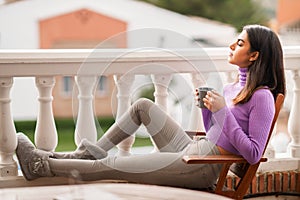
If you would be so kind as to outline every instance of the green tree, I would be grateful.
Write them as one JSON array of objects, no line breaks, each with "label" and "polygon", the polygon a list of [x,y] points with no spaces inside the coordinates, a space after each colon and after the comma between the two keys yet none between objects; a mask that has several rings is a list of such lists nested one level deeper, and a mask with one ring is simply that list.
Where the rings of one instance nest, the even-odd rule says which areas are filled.
[{"label": "green tree", "polygon": [[241,31],[242,27],[247,24],[259,24],[266,25],[268,21],[268,18],[261,5],[256,2],[258,1],[248,0],[141,0],[172,11],[186,15],[198,16],[222,22],[233,25],[238,31]]}]

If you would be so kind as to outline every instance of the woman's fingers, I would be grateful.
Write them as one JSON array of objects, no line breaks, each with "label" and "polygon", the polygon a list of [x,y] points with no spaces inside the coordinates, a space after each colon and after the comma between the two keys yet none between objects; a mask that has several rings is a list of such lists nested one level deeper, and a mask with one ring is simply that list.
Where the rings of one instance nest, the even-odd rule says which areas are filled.
[{"label": "woman's fingers", "polygon": [[199,93],[197,88],[196,91],[194,93],[194,98],[195,100],[199,100]]},{"label": "woman's fingers", "polygon": [[208,95],[214,97],[221,96],[221,94],[220,94],[216,91],[214,90],[210,90],[212,91],[208,91],[207,94]]},{"label": "woman's fingers", "polygon": [[196,88],[194,93],[194,97],[195,105],[198,106],[199,106],[199,100],[200,100],[199,96],[199,92],[197,88]]},{"label": "woman's fingers", "polygon": [[225,102],[224,97],[217,92],[215,91],[208,91],[206,96],[205,97],[204,105],[210,110],[213,112],[215,112],[222,108],[226,105]]}]

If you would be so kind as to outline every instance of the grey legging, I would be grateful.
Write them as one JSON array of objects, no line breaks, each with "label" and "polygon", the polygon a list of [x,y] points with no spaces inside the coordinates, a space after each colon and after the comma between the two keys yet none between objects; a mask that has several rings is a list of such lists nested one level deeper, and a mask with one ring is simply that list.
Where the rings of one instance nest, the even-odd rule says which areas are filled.
[{"label": "grey legging", "polygon": [[144,124],[160,152],[143,155],[134,155],[126,157],[109,156],[100,160],[58,159],[50,158],[49,162],[52,173],[58,176],[71,176],[71,172],[76,172],[78,178],[82,180],[95,180],[114,179],[147,184],[152,184],[192,188],[206,188],[211,186],[215,183],[221,169],[220,165],[205,164],[201,165],[187,165],[182,160],[182,155],[201,154],[199,155],[215,154],[219,154],[218,148],[204,137],[198,141],[194,141],[190,139],[182,128],[170,117],[155,104],[151,101],[144,99],[140,99],[132,105],[130,109],[100,138],[96,144],[103,149],[107,151],[134,133],[142,123]]}]

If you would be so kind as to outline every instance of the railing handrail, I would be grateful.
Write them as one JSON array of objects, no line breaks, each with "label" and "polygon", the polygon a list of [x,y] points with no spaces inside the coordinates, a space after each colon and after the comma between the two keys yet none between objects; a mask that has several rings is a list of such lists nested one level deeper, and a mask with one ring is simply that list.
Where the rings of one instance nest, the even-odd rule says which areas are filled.
[{"label": "railing handrail", "polygon": [[[100,74],[115,74],[116,72],[121,74],[126,73],[134,68],[138,65],[144,64],[159,64],[163,65],[167,64],[169,68],[164,70],[160,67],[158,72],[153,68],[142,72],[138,71],[132,72],[145,74],[158,73],[169,73],[169,70],[174,70],[177,72],[187,73],[199,70],[203,72],[208,72],[216,70],[221,71],[232,71],[234,66],[228,64],[227,59],[229,48],[220,47],[215,48],[162,50],[164,49],[32,49],[14,50],[10,49],[4,50],[0,50],[0,76],[11,76],[18,77],[27,76],[78,75],[82,65],[86,63],[92,70],[85,70],[85,75],[94,75],[96,70]],[[299,69],[300,46],[284,46],[285,68],[288,70],[294,70]],[[106,70],[109,63],[110,69]],[[43,68],[50,66],[52,68]]]},{"label": "railing handrail", "polygon": [[[136,49],[124,48],[112,49],[114,48],[106,49],[0,49],[0,63],[3,63],[3,60],[8,59],[15,59],[25,61],[25,60],[32,61],[36,59],[58,58],[62,58],[66,60],[66,62],[77,61],[68,59],[83,59],[87,58],[90,54],[94,52],[98,52],[103,54],[102,58],[105,58],[113,56],[117,54],[128,52],[135,52],[135,55],[144,55],[139,58],[147,59],[151,58],[151,54],[159,57],[170,56],[170,54],[162,54],[162,52],[169,52],[173,50],[176,52],[187,52],[191,55],[196,52],[206,52],[209,56],[213,56],[215,58],[222,57],[223,59],[224,53],[228,53],[229,49],[228,47],[206,47],[201,49],[199,48],[193,48],[171,49],[166,50],[159,48],[152,48]],[[283,51],[285,56],[294,57],[300,54],[300,46],[283,46]],[[144,56],[146,52],[147,56]],[[52,60],[55,62],[56,60]]]}]

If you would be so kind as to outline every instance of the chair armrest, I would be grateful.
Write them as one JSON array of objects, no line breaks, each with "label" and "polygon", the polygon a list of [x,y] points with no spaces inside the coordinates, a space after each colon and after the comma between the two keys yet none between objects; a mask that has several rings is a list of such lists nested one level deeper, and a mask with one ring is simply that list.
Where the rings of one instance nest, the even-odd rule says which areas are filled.
[{"label": "chair armrest", "polygon": [[[243,156],[231,155],[209,155],[205,156],[197,155],[191,155],[187,156],[183,156],[182,160],[187,164],[206,164],[229,163],[247,163],[247,160],[242,157]],[[267,158],[262,158],[261,157],[260,162],[266,162],[267,160]]]}]

